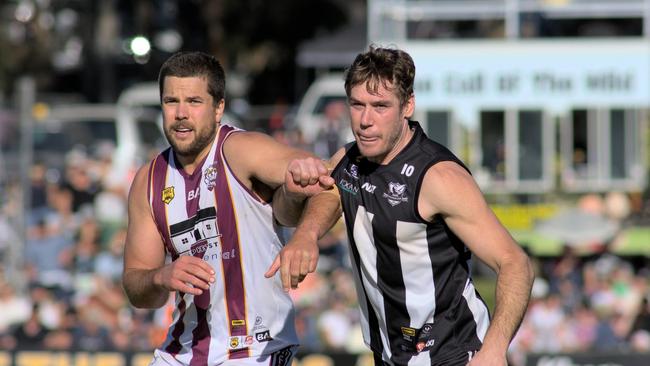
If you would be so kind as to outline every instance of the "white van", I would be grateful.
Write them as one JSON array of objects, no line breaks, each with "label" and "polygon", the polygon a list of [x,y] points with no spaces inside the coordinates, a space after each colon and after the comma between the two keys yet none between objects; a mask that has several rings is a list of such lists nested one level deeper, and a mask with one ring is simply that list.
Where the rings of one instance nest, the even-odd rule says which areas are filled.
[{"label": "white van", "polygon": [[88,154],[94,154],[104,146],[112,146],[113,150],[113,160],[116,168],[131,168],[146,159],[146,151],[163,146],[164,137],[156,122],[156,114],[152,113],[147,114],[140,113],[131,122],[120,118],[120,108],[114,104],[68,103],[54,103],[50,104],[38,103],[34,109],[34,158],[53,168],[63,168],[66,154],[73,150],[81,150]]},{"label": "white van", "polygon": [[[307,143],[314,143],[320,129],[324,123],[324,112],[326,107],[333,102],[342,102],[347,103],[347,99],[344,87],[344,80],[342,74],[327,74],[318,78],[312,83],[303,97],[298,107],[295,117],[296,124],[301,130]],[[347,122],[341,131],[343,141],[351,141],[353,137]]]}]

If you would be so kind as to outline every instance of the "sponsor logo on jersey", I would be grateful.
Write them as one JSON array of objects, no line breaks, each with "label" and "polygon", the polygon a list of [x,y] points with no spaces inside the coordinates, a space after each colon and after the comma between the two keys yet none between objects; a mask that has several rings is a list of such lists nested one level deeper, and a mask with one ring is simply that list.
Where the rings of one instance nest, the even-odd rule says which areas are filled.
[{"label": "sponsor logo on jersey", "polygon": [[416,335],[416,329],[409,327],[401,327],[402,334],[404,335],[411,336],[411,337]]},{"label": "sponsor logo on jersey", "polygon": [[208,190],[212,191],[212,190],[216,185],[217,171],[216,166],[212,165],[205,169],[203,173],[204,184],[205,183]]},{"label": "sponsor logo on jersey", "polygon": [[371,184],[367,182],[364,182],[362,186],[363,189],[372,194],[373,193],[375,192],[376,186]]},{"label": "sponsor logo on jersey", "polygon": [[203,253],[213,255],[215,253],[211,249],[218,248],[221,235],[216,220],[216,210],[213,206],[198,210],[195,215],[185,220],[174,223],[170,223],[169,228],[170,235],[173,247],[181,255],[189,254],[194,255]]},{"label": "sponsor logo on jersey", "polygon": [[345,173],[349,176],[354,179],[358,179],[358,166],[354,164],[352,164],[351,166],[350,164],[349,171],[346,167],[344,170]]},{"label": "sponsor logo on jersey", "polygon": [[255,340],[258,342],[265,342],[269,341],[273,339],[270,335],[270,331],[268,330],[266,330],[262,332],[255,333]]},{"label": "sponsor logo on jersey", "polygon": [[194,199],[199,197],[200,191],[200,187],[198,187],[194,190],[190,190],[188,193],[188,198],[187,196],[188,201],[190,201]]},{"label": "sponsor logo on jersey", "polygon": [[434,346],[435,341],[434,339],[430,339],[426,341],[427,342],[421,341],[416,344],[416,349],[418,353],[424,351],[422,350],[427,350]]},{"label": "sponsor logo on jersey", "polygon": [[283,349],[273,354],[272,359],[273,357],[272,364],[274,366],[288,366],[293,356],[293,353],[290,347]]},{"label": "sponsor logo on jersey", "polygon": [[416,348],[417,352],[421,352],[424,348],[425,347],[425,343],[423,342],[418,342],[416,346]]},{"label": "sponsor logo on jersey", "polygon": [[341,179],[338,183],[339,188],[345,191],[354,195],[358,194],[358,187],[345,179]]},{"label": "sponsor logo on jersey", "polygon": [[216,248],[218,243],[208,242],[204,240],[196,243],[192,245],[190,249],[190,253],[192,256],[196,256],[196,254],[201,254],[205,253],[208,249]]},{"label": "sponsor logo on jersey", "polygon": [[248,345],[252,345],[254,340],[253,341],[253,336],[247,335],[245,338],[244,344],[248,346]]},{"label": "sponsor logo on jersey", "polygon": [[235,319],[236,320],[232,320],[231,323],[232,326],[245,326],[246,322],[245,320]]},{"label": "sponsor logo on jersey", "polygon": [[393,182],[390,182],[388,186],[388,192],[383,193],[383,197],[387,199],[387,200],[391,206],[395,206],[403,202],[408,202],[408,197],[406,197],[406,188],[407,188],[406,184],[402,184]]},{"label": "sponsor logo on jersey", "polygon": [[165,204],[169,204],[173,199],[175,195],[174,192],[174,186],[170,186],[163,189],[162,194],[162,200]]},{"label": "sponsor logo on jersey", "polygon": [[263,319],[260,315],[256,316],[254,325],[252,329],[254,331],[262,330],[266,330],[269,328],[264,325]]},{"label": "sponsor logo on jersey", "polygon": [[229,260],[235,258],[236,258],[236,251],[234,248],[229,251],[222,251],[221,256],[221,258],[225,260]]}]

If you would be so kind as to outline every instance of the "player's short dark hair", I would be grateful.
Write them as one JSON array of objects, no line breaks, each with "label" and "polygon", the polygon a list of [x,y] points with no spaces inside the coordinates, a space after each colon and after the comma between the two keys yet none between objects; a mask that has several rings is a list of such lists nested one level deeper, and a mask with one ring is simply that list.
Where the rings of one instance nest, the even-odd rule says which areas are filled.
[{"label": "player's short dark hair", "polygon": [[413,87],[415,75],[415,65],[410,55],[404,51],[398,49],[378,47],[374,45],[370,45],[368,51],[358,54],[354,61],[345,73],[345,88],[347,96],[350,97],[352,88],[367,81],[367,88],[369,92],[376,93],[380,84],[389,90],[395,91],[402,107],[413,94]]},{"label": "player's short dark hair", "polygon": [[225,73],[223,68],[219,61],[214,56],[201,52],[194,51],[192,52],[183,51],[174,54],[163,63],[159,73],[158,80],[161,99],[162,97],[165,77],[169,76],[178,77],[202,77],[206,78],[208,85],[208,92],[213,98],[215,105],[225,97]]}]

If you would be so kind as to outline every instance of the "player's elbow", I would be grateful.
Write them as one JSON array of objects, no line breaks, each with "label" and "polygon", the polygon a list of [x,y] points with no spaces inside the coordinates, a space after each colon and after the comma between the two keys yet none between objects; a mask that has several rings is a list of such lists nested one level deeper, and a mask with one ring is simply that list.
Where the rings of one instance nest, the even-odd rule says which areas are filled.
[{"label": "player's elbow", "polygon": [[149,296],[145,296],[141,294],[131,292],[124,287],[127,298],[132,306],[136,308],[143,309],[156,309],[160,308],[165,305],[167,300],[167,296],[161,296],[161,294],[154,294]]},{"label": "player's elbow", "polygon": [[273,215],[275,220],[280,226],[289,227],[296,227],[299,221],[300,215],[297,213],[291,213],[281,210],[274,210]]},{"label": "player's elbow", "polygon": [[293,227],[297,226],[305,206],[305,197],[294,197],[296,196],[289,197],[284,190],[284,186],[281,188],[276,190],[273,197],[272,206],[273,218],[279,225],[287,227]]},{"label": "player's elbow", "polygon": [[534,269],[532,262],[527,254],[522,250],[517,252],[514,259],[513,259],[516,264],[518,271],[525,280],[528,287],[532,287],[533,282],[535,278],[535,274]]},{"label": "player's elbow", "polygon": [[125,294],[129,302],[133,307],[141,309],[156,309],[162,307],[167,301],[169,294],[167,291],[162,291],[150,289],[147,289],[142,286],[143,280],[134,275],[133,273],[125,272],[122,278],[122,286]]},{"label": "player's elbow", "polygon": [[532,262],[528,256],[526,256],[526,264],[528,279],[529,286],[532,290],[532,286],[536,276]]}]

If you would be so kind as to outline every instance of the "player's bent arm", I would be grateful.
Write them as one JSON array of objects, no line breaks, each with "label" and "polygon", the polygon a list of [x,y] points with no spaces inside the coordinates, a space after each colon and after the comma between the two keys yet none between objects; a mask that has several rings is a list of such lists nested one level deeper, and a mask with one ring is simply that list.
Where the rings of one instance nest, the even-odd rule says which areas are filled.
[{"label": "player's bent arm", "polygon": [[147,180],[148,166],[144,166],[136,174],[129,193],[128,204],[128,226],[124,255],[123,286],[126,294],[133,306],[140,308],[156,308],[164,305],[169,295],[169,291],[156,284],[154,278],[158,269],[164,265],[165,259],[164,247],[150,211],[147,196]]},{"label": "player's bent arm", "polygon": [[283,287],[286,291],[297,288],[299,283],[304,279],[307,274],[315,271],[319,255],[317,241],[325,235],[336,223],[341,216],[342,211],[338,189],[335,187],[317,194],[308,199],[298,225],[287,245],[283,248],[265,274],[266,277],[272,277],[280,269]]},{"label": "player's bent arm", "polygon": [[303,211],[307,196],[298,195],[287,192],[286,185],[282,184],[274,193],[272,202],[273,208],[273,215],[275,219],[281,226],[290,227],[295,227],[297,224]]},{"label": "player's bent arm", "polygon": [[330,177],[332,170],[340,160],[345,152],[343,148],[328,160],[319,160],[311,157],[300,159],[295,159],[289,163],[284,184],[279,188],[275,192],[273,200],[273,210],[275,218],[281,225],[286,226],[293,227],[297,225],[303,211],[305,198],[310,197],[322,192],[332,194],[339,200],[338,190],[336,189],[334,179]]},{"label": "player's bent arm", "polygon": [[255,179],[274,189],[280,186],[285,181],[285,175],[289,162],[295,159],[311,157],[316,158],[311,153],[285,145],[262,133],[245,131],[234,133],[224,142],[224,153],[229,166],[235,175],[242,181],[248,184]]},{"label": "player's bent arm", "polygon": [[[318,246],[317,241],[341,218],[341,204],[338,189],[334,184],[334,180],[328,175],[325,180],[317,184],[319,191],[321,184],[330,188],[318,192],[309,198],[300,218],[300,222],[289,242],[281,251],[265,274],[266,277],[272,277],[280,269],[283,288],[287,291],[291,288],[295,289],[308,273],[315,272],[318,258]],[[287,175],[286,189],[300,188]],[[338,162],[344,154],[341,153],[326,164]]]},{"label": "player's bent arm", "polygon": [[419,208],[423,217],[431,217],[436,214],[440,214],[450,228],[468,247],[475,255],[489,266],[497,273],[496,302],[492,321],[484,340],[484,345],[479,354],[504,359],[509,344],[520,324],[526,310],[534,277],[534,273],[529,258],[522,249],[514,240],[489,207],[476,183],[469,173],[456,163],[450,162],[441,162],[431,167],[425,176],[419,200]]}]

